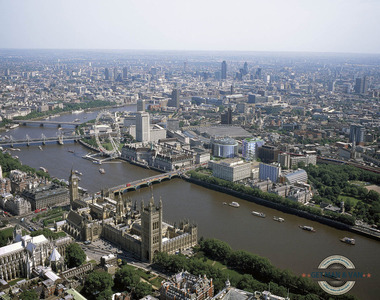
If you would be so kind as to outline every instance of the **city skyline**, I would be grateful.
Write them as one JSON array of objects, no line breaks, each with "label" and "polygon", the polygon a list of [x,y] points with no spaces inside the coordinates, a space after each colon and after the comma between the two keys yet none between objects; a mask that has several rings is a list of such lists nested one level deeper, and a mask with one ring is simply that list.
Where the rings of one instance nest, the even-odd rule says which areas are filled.
[{"label": "city skyline", "polygon": [[315,2],[294,0],[285,2],[274,0],[263,3],[256,1],[236,1],[233,6],[229,1],[186,2],[164,1],[157,3],[146,1],[90,1],[82,1],[78,4],[74,1],[53,1],[37,0],[35,1],[0,1],[0,26],[5,29],[0,32],[0,48],[13,49],[102,49],[216,51],[321,52],[346,53],[380,53],[380,44],[373,34],[379,31],[380,25],[376,11],[380,10],[380,3],[375,1],[340,0]]}]

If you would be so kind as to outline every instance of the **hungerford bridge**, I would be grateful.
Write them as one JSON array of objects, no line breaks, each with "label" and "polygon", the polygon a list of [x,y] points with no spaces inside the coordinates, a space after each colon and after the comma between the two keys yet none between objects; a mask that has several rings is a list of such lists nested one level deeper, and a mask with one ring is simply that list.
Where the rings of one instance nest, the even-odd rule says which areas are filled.
[{"label": "hungerford bridge", "polygon": [[59,128],[66,126],[72,126],[77,127],[82,124],[78,122],[72,122],[58,121],[38,120],[12,120],[12,123],[21,124],[19,125],[27,126],[34,125],[36,124],[42,127],[45,126],[50,125],[54,125],[58,127]]},{"label": "hungerford bridge", "polygon": [[23,146],[38,145],[43,145],[57,143],[62,145],[66,142],[71,142],[69,143],[76,142],[82,138],[91,137],[88,135],[72,135],[66,136],[62,134],[57,135],[59,136],[53,137],[47,137],[43,134],[41,134],[41,137],[34,138],[30,138],[27,134],[25,139],[16,139],[10,135],[9,139],[3,140],[0,141],[0,146],[6,148],[18,146],[17,147]]}]

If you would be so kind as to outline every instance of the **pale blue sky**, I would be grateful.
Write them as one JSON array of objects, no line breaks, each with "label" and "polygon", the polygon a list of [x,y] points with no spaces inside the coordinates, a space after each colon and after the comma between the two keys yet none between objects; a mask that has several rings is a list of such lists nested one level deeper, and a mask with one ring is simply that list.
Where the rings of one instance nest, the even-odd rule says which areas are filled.
[{"label": "pale blue sky", "polygon": [[188,0],[4,0],[0,0],[0,48],[116,49],[206,50],[278,51],[346,52],[367,53],[380,53],[380,0]]}]

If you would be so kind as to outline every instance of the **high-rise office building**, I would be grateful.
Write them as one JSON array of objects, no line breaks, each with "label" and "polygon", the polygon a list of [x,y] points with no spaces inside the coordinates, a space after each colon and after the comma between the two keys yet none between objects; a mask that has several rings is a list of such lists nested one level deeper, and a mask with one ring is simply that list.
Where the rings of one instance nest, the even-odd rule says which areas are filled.
[{"label": "high-rise office building", "polygon": [[232,123],[232,109],[230,108],[228,108],[227,112],[226,112],[223,114],[221,114],[221,124],[231,125]]},{"label": "high-rise office building", "polygon": [[122,72],[123,75],[122,76],[123,80],[126,80],[128,75],[128,68],[126,67],[123,68],[123,74]]},{"label": "high-rise office building", "polygon": [[335,81],[331,80],[330,82],[329,80],[328,87],[328,91],[333,92],[335,91]]},{"label": "high-rise office building", "polygon": [[254,138],[251,138],[243,140],[242,145],[242,153],[243,157],[247,160],[255,160],[257,157],[257,149],[263,145],[264,145],[264,141],[262,139]]},{"label": "high-rise office building", "polygon": [[245,62],[243,68],[243,75],[247,75],[248,73],[248,66],[247,62]]},{"label": "high-rise office building", "polygon": [[104,74],[105,76],[105,80],[110,80],[110,72],[108,68],[105,68]]},{"label": "high-rise office building", "polygon": [[113,70],[113,80],[116,80],[118,76],[118,69],[115,67]]},{"label": "high-rise office building", "polygon": [[173,89],[171,97],[171,101],[170,106],[173,107],[179,108],[180,106],[180,93],[178,89]]},{"label": "high-rise office building", "polygon": [[137,111],[145,111],[145,101],[146,100],[141,99],[137,100]]},{"label": "high-rise office building", "polygon": [[140,111],[136,113],[136,140],[139,142],[149,142],[150,140],[150,118],[149,113]]},{"label": "high-rise office building", "polygon": [[221,79],[223,80],[227,79],[227,65],[226,61],[223,61],[221,65]]},{"label": "high-rise office building", "polygon": [[363,144],[365,141],[365,135],[366,131],[364,126],[357,124],[351,124],[350,129],[350,142],[352,142],[353,144],[354,140],[356,144]]},{"label": "high-rise office building", "polygon": [[360,77],[356,78],[355,85],[354,87],[355,93],[360,94],[365,94],[367,92],[368,86],[367,76],[362,76],[364,77]]},{"label": "high-rise office building", "polygon": [[255,75],[256,79],[261,79],[262,75],[262,69],[260,68],[258,68]]}]

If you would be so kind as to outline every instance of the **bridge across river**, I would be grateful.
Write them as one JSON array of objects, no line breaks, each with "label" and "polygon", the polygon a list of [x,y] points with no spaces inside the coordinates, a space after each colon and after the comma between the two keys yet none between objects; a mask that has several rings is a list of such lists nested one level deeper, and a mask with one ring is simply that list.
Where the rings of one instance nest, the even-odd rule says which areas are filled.
[{"label": "bridge across river", "polygon": [[8,139],[0,141],[0,146],[6,148],[18,146],[17,147],[23,146],[38,145],[43,145],[55,143],[55,142],[62,145],[66,142],[75,142],[83,138],[90,137],[89,135],[72,135],[66,136],[62,134],[54,137],[47,137],[42,134],[41,137],[35,138],[31,138],[27,135],[25,139],[14,139],[11,135]]},{"label": "bridge across river", "polygon": [[30,125],[34,125],[36,124],[42,127],[46,125],[55,125],[59,128],[60,128],[66,125],[67,126],[72,126],[77,127],[82,123],[77,122],[73,122],[57,121],[39,120],[12,120],[13,123],[20,124],[26,126]]},{"label": "bridge across river", "polygon": [[153,176],[139,180],[134,181],[129,183],[117,186],[109,189],[109,192],[116,194],[123,193],[127,192],[131,190],[136,190],[144,186],[150,186],[154,183],[159,183],[164,180],[169,180],[173,178],[174,177],[181,177],[182,175],[182,171],[178,170],[170,172],[169,172]]}]

